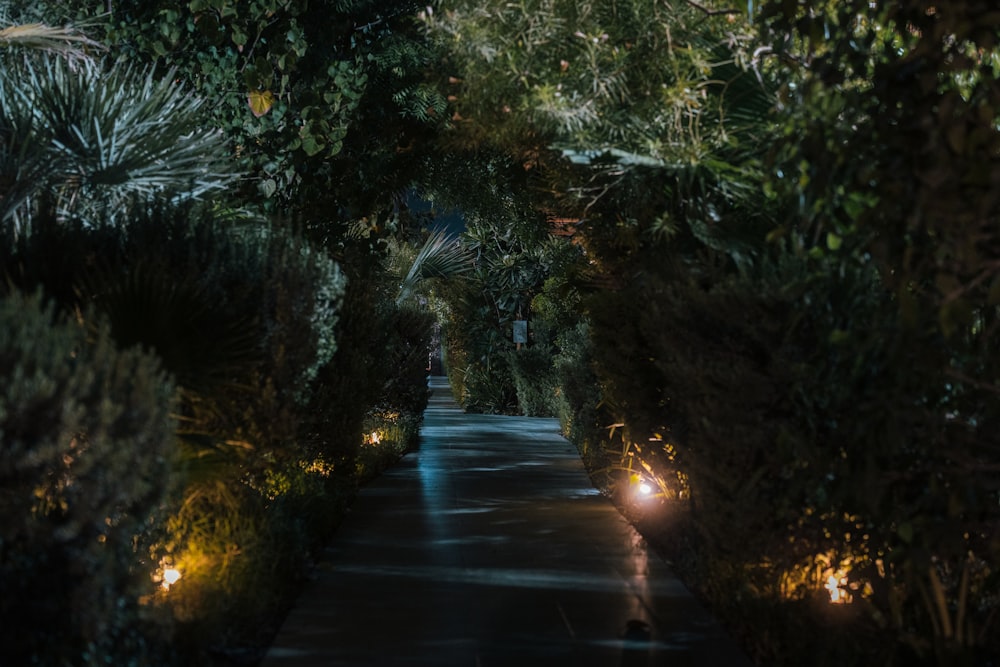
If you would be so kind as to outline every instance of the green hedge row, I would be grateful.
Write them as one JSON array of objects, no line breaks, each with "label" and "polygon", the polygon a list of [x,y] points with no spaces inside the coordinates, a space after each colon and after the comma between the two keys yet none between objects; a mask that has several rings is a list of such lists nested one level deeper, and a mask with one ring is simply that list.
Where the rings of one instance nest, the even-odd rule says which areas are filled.
[{"label": "green hedge row", "polygon": [[[0,376],[5,378],[2,411],[3,536],[0,547],[5,653],[24,663],[61,664],[213,664],[223,656],[259,654],[301,581],[315,552],[327,539],[361,480],[379,472],[412,444],[426,397],[426,367],[433,317],[395,304],[376,256],[341,269],[325,252],[290,230],[191,208],[171,209],[152,206],[122,227],[79,226],[66,221],[37,224],[32,236],[10,234],[1,250],[6,282]],[[362,448],[366,431],[386,431],[382,446]],[[168,565],[183,575],[169,590],[159,585]],[[46,294],[45,305],[20,295],[39,290]]]}]

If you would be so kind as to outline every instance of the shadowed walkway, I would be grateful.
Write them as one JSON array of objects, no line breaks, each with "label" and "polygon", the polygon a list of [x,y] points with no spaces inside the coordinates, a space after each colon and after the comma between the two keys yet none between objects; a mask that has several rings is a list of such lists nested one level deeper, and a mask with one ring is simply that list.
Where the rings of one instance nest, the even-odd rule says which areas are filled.
[{"label": "shadowed walkway", "polygon": [[574,447],[559,435],[556,420],[464,414],[452,400],[446,378],[431,377],[432,394],[422,427],[420,448],[362,490],[323,558],[317,577],[299,599],[273,643],[261,667],[394,666],[461,667],[599,667],[747,667],[751,664],[610,503],[593,488]]}]

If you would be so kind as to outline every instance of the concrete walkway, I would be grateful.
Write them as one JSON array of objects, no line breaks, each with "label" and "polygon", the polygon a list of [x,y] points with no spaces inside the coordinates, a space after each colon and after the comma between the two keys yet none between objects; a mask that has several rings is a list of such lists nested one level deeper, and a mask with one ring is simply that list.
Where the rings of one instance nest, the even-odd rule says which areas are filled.
[{"label": "concrete walkway", "polygon": [[446,378],[431,377],[432,394],[417,450],[363,489],[324,556],[317,575],[285,621],[261,667],[404,666],[439,667],[643,667],[660,666],[749,667],[750,662],[614,508],[591,484],[574,447],[559,435],[556,420],[464,414],[453,401]]}]

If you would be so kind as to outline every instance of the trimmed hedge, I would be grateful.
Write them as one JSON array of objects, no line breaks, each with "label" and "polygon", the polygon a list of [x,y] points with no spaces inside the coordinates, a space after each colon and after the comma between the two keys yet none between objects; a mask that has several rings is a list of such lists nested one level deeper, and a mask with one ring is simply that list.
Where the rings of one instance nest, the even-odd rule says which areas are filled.
[{"label": "trimmed hedge", "polygon": [[174,390],[155,358],[137,349],[119,350],[103,325],[93,331],[57,316],[52,306],[15,293],[0,301],[0,512],[0,645],[9,664],[116,665],[141,664],[151,641],[142,629],[138,599],[152,590],[151,576],[157,564],[151,551],[160,511],[170,490],[174,424],[172,413]]}]

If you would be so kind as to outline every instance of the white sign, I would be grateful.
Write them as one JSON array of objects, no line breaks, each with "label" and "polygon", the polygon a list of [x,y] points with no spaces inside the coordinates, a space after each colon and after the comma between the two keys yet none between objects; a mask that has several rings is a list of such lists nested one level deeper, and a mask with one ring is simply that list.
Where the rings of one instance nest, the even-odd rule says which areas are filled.
[{"label": "white sign", "polygon": [[513,323],[513,342],[519,344],[524,344],[528,343],[527,320],[515,320]]}]

